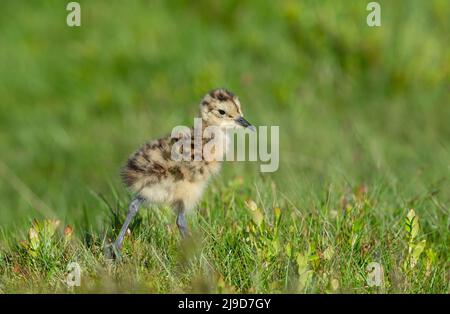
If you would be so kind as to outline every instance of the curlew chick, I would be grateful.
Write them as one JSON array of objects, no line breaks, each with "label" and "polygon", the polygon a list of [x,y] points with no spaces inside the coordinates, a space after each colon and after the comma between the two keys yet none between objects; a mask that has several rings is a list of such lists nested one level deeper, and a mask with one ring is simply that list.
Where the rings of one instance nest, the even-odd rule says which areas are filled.
[{"label": "curlew chick", "polygon": [[[183,238],[188,235],[188,229],[184,214],[194,207],[202,195],[209,178],[220,171],[220,161],[225,153],[227,136],[226,128],[242,127],[256,130],[243,116],[239,100],[233,93],[224,89],[215,89],[204,96],[200,104],[201,132],[196,141],[194,128],[187,133],[180,132],[177,136],[172,135],[149,142],[140,147],[128,160],[122,171],[122,177],[125,184],[135,196],[129,207],[129,211],[114,246],[116,252],[121,250],[123,239],[130,223],[142,203],[146,201],[152,204],[170,204],[177,214],[176,223]],[[208,145],[215,141],[207,159],[205,153],[198,156],[197,152]],[[190,150],[180,145],[181,141],[185,141],[188,136]],[[184,159],[176,158],[174,146],[178,148]],[[202,132],[212,126],[220,132]]]}]

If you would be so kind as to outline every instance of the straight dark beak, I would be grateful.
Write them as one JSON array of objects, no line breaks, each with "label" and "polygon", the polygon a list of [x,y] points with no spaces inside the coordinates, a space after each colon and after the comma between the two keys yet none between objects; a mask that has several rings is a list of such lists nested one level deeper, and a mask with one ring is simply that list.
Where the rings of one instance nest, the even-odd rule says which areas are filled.
[{"label": "straight dark beak", "polygon": [[256,128],[252,125],[245,119],[242,116],[238,118],[235,121],[238,125],[243,126],[245,128],[247,128],[253,131],[256,131]]}]

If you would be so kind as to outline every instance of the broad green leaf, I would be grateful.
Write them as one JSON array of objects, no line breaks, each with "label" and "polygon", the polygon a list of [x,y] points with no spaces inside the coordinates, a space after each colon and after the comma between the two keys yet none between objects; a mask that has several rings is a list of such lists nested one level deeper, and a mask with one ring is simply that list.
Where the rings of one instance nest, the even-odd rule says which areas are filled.
[{"label": "broad green leaf", "polygon": [[435,261],[437,256],[436,252],[432,251],[434,250],[430,248],[426,250],[426,254],[427,258],[430,262],[432,264],[434,264]]},{"label": "broad green leaf", "polygon": [[298,269],[299,274],[300,274],[307,270],[308,266],[308,257],[304,255],[300,254],[302,253],[297,253],[297,258],[296,258]]},{"label": "broad green leaf", "polygon": [[292,251],[291,244],[289,243],[287,243],[285,247],[285,249],[286,255],[290,257],[292,253]]},{"label": "broad green leaf", "polygon": [[57,220],[45,219],[43,223],[43,228],[46,237],[50,238],[54,235],[56,231],[58,226],[59,226],[60,222],[61,221]]},{"label": "broad green leaf", "polygon": [[260,227],[263,221],[264,217],[261,211],[259,209],[255,211],[250,212],[252,213],[252,219],[255,224],[259,227]]},{"label": "broad green leaf", "polygon": [[423,240],[418,243],[413,245],[412,248],[412,250],[410,262],[411,268],[415,267],[418,261],[420,256],[424,250],[426,245],[426,240]]},{"label": "broad green leaf", "polygon": [[335,278],[333,278],[330,283],[331,285],[332,290],[335,291],[339,289],[339,281]]},{"label": "broad green leaf", "polygon": [[331,260],[334,255],[334,250],[332,246],[328,246],[330,247],[327,247],[325,251],[324,250],[323,255],[325,260]]},{"label": "broad green leaf", "polygon": [[418,217],[413,209],[412,209],[408,212],[405,223],[405,228],[408,233],[409,233],[411,242],[413,240],[414,240],[417,235],[419,231],[419,224]]},{"label": "broad green leaf", "polygon": [[305,271],[299,275],[298,287],[299,291],[303,291],[307,286],[312,277],[313,273],[313,271],[311,270],[307,270]]},{"label": "broad green leaf", "polygon": [[38,249],[40,241],[38,231],[34,228],[36,227],[33,227],[29,229],[28,237],[29,235],[29,245],[30,249],[35,251],[36,250]]},{"label": "broad green leaf", "polygon": [[248,209],[250,209],[252,211],[256,211],[258,209],[257,205],[253,200],[249,199],[250,200],[246,200],[245,203]]}]

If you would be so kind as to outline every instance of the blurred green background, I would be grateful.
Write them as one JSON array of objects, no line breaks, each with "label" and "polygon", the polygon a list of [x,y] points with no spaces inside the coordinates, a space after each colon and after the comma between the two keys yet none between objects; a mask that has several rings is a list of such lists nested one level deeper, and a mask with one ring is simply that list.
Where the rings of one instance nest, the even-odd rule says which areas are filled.
[{"label": "blurred green background", "polygon": [[[5,0],[0,3],[0,225],[7,229],[21,225],[31,218],[52,215],[75,225],[87,215],[94,228],[99,228],[106,211],[95,195],[100,194],[111,200],[113,189],[126,196],[119,179],[119,170],[129,154],[145,141],[168,133],[175,124],[192,125],[202,95],[214,87],[227,87],[240,97],[246,117],[256,125],[280,125],[280,168],[275,174],[260,174],[256,164],[233,163],[225,165],[223,175],[212,184],[242,175],[247,183],[271,181],[301,209],[326,196],[328,189],[342,190],[362,183],[379,190],[380,200],[393,209],[415,206],[434,231],[444,232],[450,226],[441,219],[447,215],[450,198],[450,95],[449,1],[381,1],[382,27],[369,28],[366,23],[366,1],[81,1],[81,28],[66,26],[66,1],[21,1]],[[426,196],[431,194],[445,207],[438,207]]]}]

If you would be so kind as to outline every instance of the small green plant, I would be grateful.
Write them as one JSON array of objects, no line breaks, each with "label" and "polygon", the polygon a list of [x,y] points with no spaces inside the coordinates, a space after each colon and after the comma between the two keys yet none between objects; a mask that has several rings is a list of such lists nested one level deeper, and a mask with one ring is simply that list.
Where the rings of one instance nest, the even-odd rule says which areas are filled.
[{"label": "small green plant", "polygon": [[298,292],[305,292],[305,291],[308,287],[312,278],[314,272],[311,268],[310,263],[310,256],[309,252],[304,254],[298,252],[296,257],[296,261],[298,269]]},{"label": "small green plant", "polygon": [[17,269],[26,268],[30,271],[36,271],[45,276],[51,278],[57,273],[63,272],[68,260],[70,241],[73,230],[71,226],[66,226],[62,235],[58,233],[58,228],[60,224],[60,220],[50,219],[43,220],[34,220],[27,233],[27,237],[19,242],[20,263],[15,264]]},{"label": "small green plant", "polygon": [[408,213],[405,219],[405,229],[407,234],[408,242],[408,246],[406,258],[403,265],[404,270],[409,273],[415,268],[418,262],[420,257],[424,250],[426,245],[426,240],[417,241],[417,237],[420,230],[419,219],[413,208]]},{"label": "small green plant", "polygon": [[34,220],[29,230],[27,239],[20,242],[20,245],[24,248],[26,253],[32,258],[36,258],[40,255],[45,255],[51,252],[52,247],[54,247],[55,243],[54,235],[60,223],[60,220],[53,220],[47,219],[42,221]]}]

